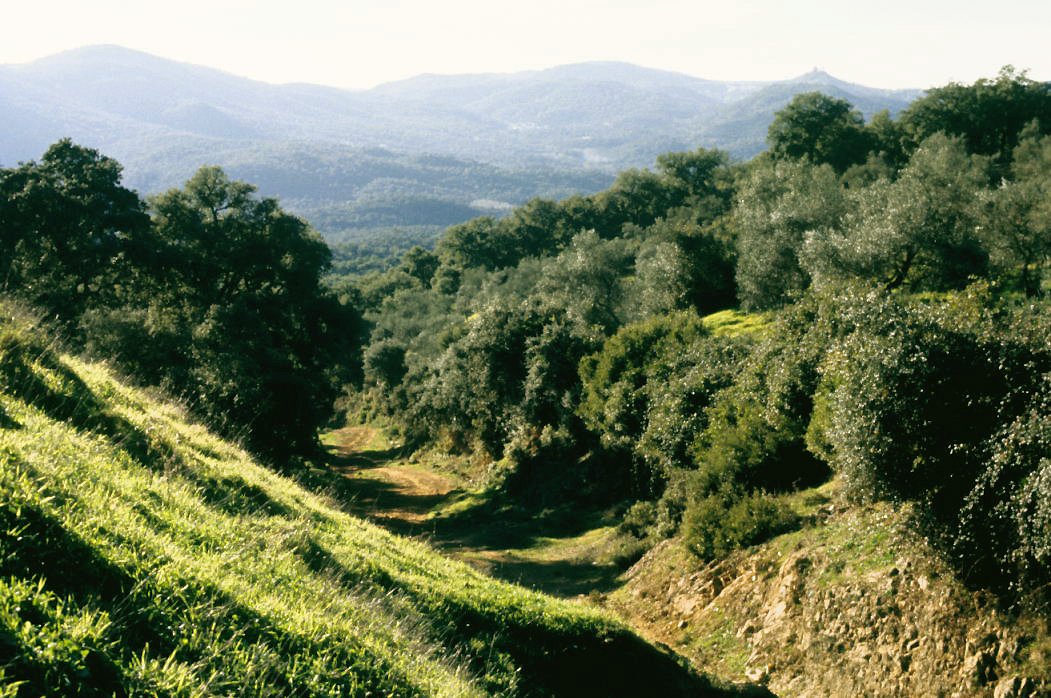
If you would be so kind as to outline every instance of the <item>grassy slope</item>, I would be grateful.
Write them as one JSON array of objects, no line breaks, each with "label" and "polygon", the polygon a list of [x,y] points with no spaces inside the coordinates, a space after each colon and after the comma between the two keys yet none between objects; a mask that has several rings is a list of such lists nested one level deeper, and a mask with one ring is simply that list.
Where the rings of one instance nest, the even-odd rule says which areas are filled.
[{"label": "grassy slope", "polygon": [[61,695],[623,695],[656,691],[662,695],[710,695],[707,682],[640,640],[609,615],[581,604],[561,601],[487,578],[421,544],[396,537],[343,512],[335,505],[256,465],[244,452],[186,421],[181,411],[117,381],[106,369],[61,355],[42,342],[40,334],[4,310],[0,330],[0,696]]}]

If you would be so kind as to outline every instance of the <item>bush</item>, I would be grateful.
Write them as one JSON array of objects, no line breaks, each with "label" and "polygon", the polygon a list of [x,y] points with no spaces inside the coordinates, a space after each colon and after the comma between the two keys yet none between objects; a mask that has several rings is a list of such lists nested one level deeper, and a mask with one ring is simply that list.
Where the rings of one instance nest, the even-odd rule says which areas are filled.
[{"label": "bush", "polygon": [[786,312],[770,334],[750,355],[738,372],[733,385],[716,395],[708,412],[708,425],[695,441],[692,450],[694,467],[700,472],[690,486],[703,488],[702,496],[713,493],[728,483],[735,483],[749,491],[759,489],[782,491],[819,484],[829,475],[828,467],[808,451],[805,436],[813,412],[813,398],[818,382],[817,370],[832,339],[831,329],[818,304],[811,300]]},{"label": "bush", "polygon": [[994,318],[980,307],[988,300],[974,296],[969,300],[909,306],[890,297],[876,303],[863,322],[831,352],[822,372],[829,403],[825,435],[834,467],[844,473],[850,494],[858,498],[918,499],[933,507],[937,516],[953,514],[986,462],[984,443],[1015,408],[1010,404],[1016,393],[1029,394],[1034,386],[1033,361],[1047,361],[996,329]]},{"label": "bush", "polygon": [[647,385],[650,379],[666,372],[664,365],[672,355],[679,353],[686,347],[709,333],[695,314],[683,312],[656,318],[624,327],[606,341],[601,350],[582,359],[579,370],[582,386],[579,413],[587,426],[598,434],[607,447],[627,449],[642,435],[649,403]]},{"label": "bush", "polygon": [[758,544],[798,526],[799,518],[786,503],[767,493],[756,491],[745,494],[732,490],[702,497],[690,503],[684,515],[682,531],[685,542],[694,553],[707,561],[725,556],[734,550]]},{"label": "bush", "polygon": [[667,479],[674,470],[689,467],[691,445],[708,424],[708,408],[718,392],[732,384],[752,346],[747,338],[708,336],[683,346],[670,349],[661,370],[649,379],[646,386],[648,409],[645,418],[645,427],[634,446],[636,456],[652,471]]},{"label": "bush", "polygon": [[[1051,513],[1051,374],[1045,374],[1042,386],[1022,413],[988,440],[989,458],[985,469],[966,498],[961,511],[954,541],[958,557],[968,560],[976,575],[989,585],[1020,594],[1039,593],[1033,599],[1046,607],[1051,604]],[[987,552],[974,561],[974,550]]]},{"label": "bush", "polygon": [[848,494],[858,500],[886,499],[920,502],[928,534],[950,552],[968,583],[1002,592],[1023,592],[1051,582],[1051,518],[1048,455],[1051,450],[1051,390],[1048,385],[1051,368],[1051,343],[1043,306],[1018,311],[979,286],[965,293],[907,301],[892,297],[873,298],[851,333],[831,351],[822,369],[818,417],[812,423],[807,440],[843,474]]},{"label": "bush", "polygon": [[364,375],[366,381],[388,388],[392,388],[400,384],[407,371],[405,360],[406,352],[405,347],[390,338],[371,343],[364,355],[363,360]]}]

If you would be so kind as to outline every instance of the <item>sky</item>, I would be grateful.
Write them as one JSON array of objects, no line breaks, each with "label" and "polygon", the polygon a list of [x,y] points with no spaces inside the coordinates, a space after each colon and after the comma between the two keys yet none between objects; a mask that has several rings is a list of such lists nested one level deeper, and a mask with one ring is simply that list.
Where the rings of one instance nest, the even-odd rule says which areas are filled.
[{"label": "sky", "polygon": [[859,2],[820,0],[532,0],[516,2],[493,0],[35,0],[24,2],[4,1],[0,31],[0,64],[19,63],[89,44],[114,44],[273,83],[304,82],[359,89],[423,73],[509,72],[593,60],[617,60],[719,80],[787,80],[817,67],[845,80],[882,88],[927,87],[994,76],[1005,63],[1028,71],[1033,79],[1051,80],[1051,3],[1047,0],[1002,0],[980,3],[969,0],[890,0]]}]

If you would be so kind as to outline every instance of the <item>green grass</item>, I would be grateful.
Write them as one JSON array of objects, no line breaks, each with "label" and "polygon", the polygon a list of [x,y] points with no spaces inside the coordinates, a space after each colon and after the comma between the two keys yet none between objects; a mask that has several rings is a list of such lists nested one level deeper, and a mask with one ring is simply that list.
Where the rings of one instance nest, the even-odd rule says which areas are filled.
[{"label": "green grass", "polygon": [[[816,581],[822,589],[839,585],[846,579],[859,578],[872,572],[889,570],[908,547],[918,545],[917,541],[912,539],[906,523],[908,516],[903,514],[892,505],[884,502],[853,509],[850,516],[838,517],[827,523],[807,527],[775,538],[767,546],[780,557],[787,556],[790,552],[803,546],[821,549],[828,557],[828,564],[820,572]],[[836,483],[827,483],[821,487],[801,492],[791,504],[804,515],[814,513],[814,505],[828,500],[821,495],[830,495]]]},{"label": "green grass", "polygon": [[684,632],[682,642],[689,645],[704,661],[722,676],[740,677],[744,675],[750,651],[748,643],[737,635],[737,627],[735,619],[720,609],[715,608],[704,615],[702,622]]},{"label": "green grass", "polygon": [[762,313],[748,313],[736,310],[729,309],[710,314],[702,318],[703,325],[716,336],[731,336],[756,334],[768,328],[770,324],[770,318],[768,314]]},{"label": "green grass", "polygon": [[5,308],[0,328],[0,696],[77,695],[293,695],[316,696],[625,695],[645,684],[674,695],[707,688],[707,681],[683,669],[677,661],[642,642],[611,615],[583,604],[555,599],[485,577],[415,541],[399,538],[341,511],[338,502],[314,495],[256,464],[245,452],[187,421],[181,410],[118,382],[107,369],[59,353],[35,330]]}]

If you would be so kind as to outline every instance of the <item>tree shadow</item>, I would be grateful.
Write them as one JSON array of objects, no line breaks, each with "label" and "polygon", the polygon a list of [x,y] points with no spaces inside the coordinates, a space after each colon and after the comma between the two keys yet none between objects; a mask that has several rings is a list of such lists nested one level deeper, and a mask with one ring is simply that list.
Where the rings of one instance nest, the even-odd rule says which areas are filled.
[{"label": "tree shadow", "polygon": [[[104,649],[88,648],[84,661],[86,670],[72,666],[59,668],[55,661],[38,661],[35,650],[0,628],[0,662],[7,680],[25,682],[19,695],[67,695],[55,682],[84,687],[88,695],[127,696],[152,692],[121,670],[146,658],[161,663],[174,660],[185,663],[200,679],[242,682],[250,678],[276,695],[300,695],[302,687],[292,682],[299,664],[306,658],[328,655],[333,663],[349,668],[363,661],[369,664],[366,684],[380,695],[393,694],[398,687],[398,670],[379,655],[364,657],[354,643],[336,643],[291,632],[207,581],[187,575],[160,583],[145,569],[127,570],[102,557],[100,551],[40,508],[23,503],[15,507],[0,503],[0,577],[30,581],[42,580],[44,590],[60,598],[65,609],[85,608],[107,612],[112,622],[109,634],[113,645]],[[349,671],[339,687],[341,696],[361,688],[361,677]],[[38,625],[48,621],[27,604],[15,610]],[[189,633],[184,624],[207,618],[209,631]],[[135,541],[122,542],[119,531],[99,531],[119,545],[134,548]],[[229,661],[233,658],[253,657],[263,660],[242,666]],[[332,561],[319,560],[315,567],[333,568]],[[187,644],[187,634],[196,640]]]},{"label": "tree shadow", "polygon": [[345,473],[357,470],[384,466],[404,456],[404,449],[396,447],[376,450],[367,450],[352,452],[341,451],[338,446],[329,445],[325,447],[326,461],[328,467],[338,472]]},{"label": "tree shadow", "polygon": [[[510,659],[520,682],[516,695],[531,697],[549,696],[610,697],[649,695],[675,697],[768,697],[773,695],[759,687],[720,687],[669,652],[652,646],[628,631],[618,628],[603,633],[590,626],[553,627],[532,621],[529,617],[503,613],[499,607],[479,604],[469,597],[436,595],[425,589],[401,585],[380,570],[369,570],[370,581],[377,583],[379,604],[393,593],[407,600],[435,624],[427,630],[440,637],[443,644],[459,646],[475,676],[484,684],[489,676],[494,655]],[[338,579],[349,589],[360,592],[362,588],[360,574],[353,574],[312,538],[297,552],[311,571]]]},{"label": "tree shadow", "polygon": [[[38,347],[29,342],[13,342],[9,339],[0,363],[0,375],[5,391],[42,412],[55,421],[68,424],[79,431],[98,434],[105,437],[150,470],[187,470],[170,444],[159,438],[145,433],[135,425],[112,411],[73,370],[61,362],[51,349]],[[42,371],[50,374],[46,381]]]},{"label": "tree shadow", "polygon": [[557,560],[549,561],[510,557],[494,558],[473,558],[466,561],[472,566],[495,578],[559,597],[572,597],[596,593],[607,593],[619,587],[619,578],[623,570],[614,564],[601,564],[587,561]]},{"label": "tree shadow", "polygon": [[290,517],[294,514],[289,507],[273,498],[262,488],[249,482],[238,476],[210,477],[193,469],[188,469],[182,476],[196,486],[198,495],[210,506],[225,514],[232,516],[278,516]]}]

